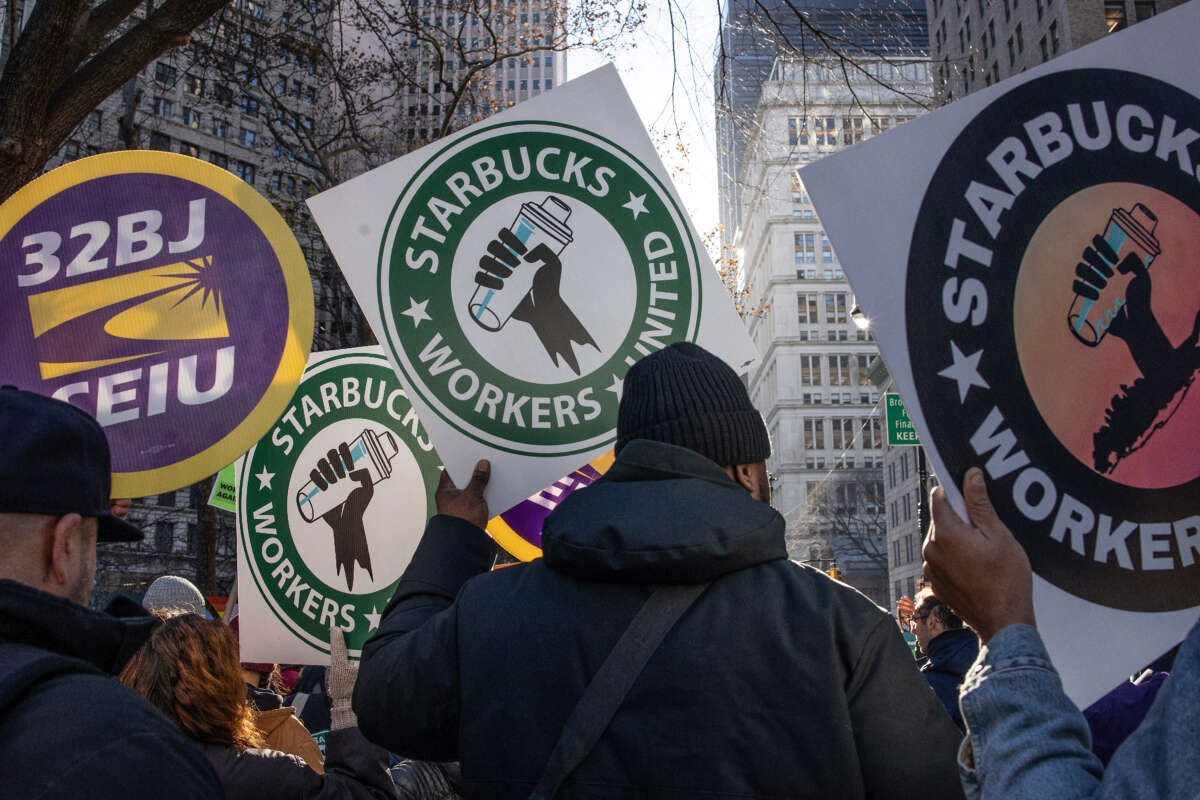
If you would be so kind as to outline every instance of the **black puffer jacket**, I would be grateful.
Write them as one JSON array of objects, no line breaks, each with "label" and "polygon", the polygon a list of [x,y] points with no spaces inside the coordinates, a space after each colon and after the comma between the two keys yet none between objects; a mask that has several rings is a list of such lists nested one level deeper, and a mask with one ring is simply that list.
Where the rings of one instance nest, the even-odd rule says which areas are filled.
[{"label": "black puffer jacket", "polygon": [[203,751],[217,772],[229,800],[393,800],[398,796],[388,771],[388,753],[365,740],[356,728],[329,731],[326,738],[325,775],[318,775],[299,757],[274,750],[262,749],[237,750],[217,745],[203,745]]},{"label": "black puffer jacket", "polygon": [[433,518],[375,637],[367,643],[354,698],[360,725],[367,737],[404,756],[430,760],[460,759],[467,798],[526,798],[540,776],[562,726],[591,678],[656,583],[713,582],[673,628],[639,677],[598,745],[567,782],[558,797],[751,798],[942,798],[960,795],[955,763],[958,732],[925,684],[892,618],[859,593],[786,559],[781,515],[750,496],[714,463],[688,450],[644,440],[627,444],[604,479],[570,496],[546,521],[543,559],[468,579],[487,568],[491,551],[485,535],[460,519]]},{"label": "black puffer jacket", "polygon": [[[224,796],[214,773],[195,745],[145,700],[113,678],[148,637],[158,622],[129,600],[119,611],[131,615],[125,618],[99,612],[10,580],[0,580],[0,699],[0,733],[0,797],[27,800],[74,798],[126,800],[218,800]],[[53,670],[32,683],[10,667],[25,657],[24,670],[36,669],[30,657]]]}]

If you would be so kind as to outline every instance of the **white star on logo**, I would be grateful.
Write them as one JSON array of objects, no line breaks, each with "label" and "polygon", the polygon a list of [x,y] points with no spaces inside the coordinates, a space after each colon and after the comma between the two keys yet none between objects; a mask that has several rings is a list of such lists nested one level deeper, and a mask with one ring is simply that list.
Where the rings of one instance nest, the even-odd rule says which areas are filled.
[{"label": "white star on logo", "polygon": [[965,398],[971,386],[978,386],[984,388],[990,388],[989,384],[981,377],[978,371],[980,360],[983,354],[983,348],[966,357],[953,340],[951,344],[953,364],[939,372],[939,375],[956,381],[960,397],[960,402],[965,402]]},{"label": "white star on logo", "polygon": [[274,473],[269,473],[264,465],[261,472],[255,475],[259,482],[259,490],[271,490],[271,481],[274,477]]},{"label": "white star on logo", "polygon": [[648,213],[645,203],[646,194],[635,196],[631,191],[629,194],[630,200],[621,206],[628,209],[632,212],[635,222],[641,213]]},{"label": "white star on logo", "polygon": [[381,615],[378,610],[377,606],[373,606],[372,612],[363,614],[368,623],[368,632],[378,629],[381,619]]},{"label": "white star on logo", "polygon": [[420,322],[424,320],[432,320],[426,311],[426,307],[429,301],[427,300],[418,303],[414,298],[410,297],[410,308],[400,314],[408,316],[414,321],[414,328],[418,327]]},{"label": "white star on logo", "polygon": [[619,400],[621,397],[623,389],[623,380],[618,377],[617,375],[613,374],[613,383],[605,389],[614,393]]}]

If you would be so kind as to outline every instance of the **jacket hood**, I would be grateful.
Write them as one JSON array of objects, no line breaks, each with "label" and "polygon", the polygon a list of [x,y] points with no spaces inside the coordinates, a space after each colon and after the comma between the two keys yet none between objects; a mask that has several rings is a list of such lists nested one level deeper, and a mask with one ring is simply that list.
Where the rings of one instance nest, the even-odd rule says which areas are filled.
[{"label": "jacket hood", "polygon": [[110,604],[106,612],[97,612],[68,600],[8,579],[0,579],[0,641],[18,642],[83,660],[112,675],[117,674],[133,654],[143,645],[160,621],[132,601],[119,596]]},{"label": "jacket hood", "polygon": [[786,557],[783,517],[770,506],[757,501],[712,461],[686,448],[647,440],[634,440],[625,446],[608,472],[591,486],[573,493],[545,520],[542,545],[545,565],[551,569],[584,580],[645,584],[702,582],[756,564]]}]

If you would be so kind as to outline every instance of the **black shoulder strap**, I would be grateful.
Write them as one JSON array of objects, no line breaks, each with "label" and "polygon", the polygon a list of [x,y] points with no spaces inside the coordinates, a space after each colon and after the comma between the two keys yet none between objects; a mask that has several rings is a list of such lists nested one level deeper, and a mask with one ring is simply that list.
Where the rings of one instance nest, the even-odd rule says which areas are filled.
[{"label": "black shoulder strap", "polygon": [[677,621],[708,586],[708,582],[701,584],[660,587],[651,594],[593,677],[565,724],[543,774],[529,800],[552,800],[562,784],[592,750],[606,729],[644,667]]},{"label": "black shoulder strap", "polygon": [[0,642],[0,717],[23,694],[35,684],[61,673],[78,672],[101,674],[99,670],[84,661],[20,643]]}]

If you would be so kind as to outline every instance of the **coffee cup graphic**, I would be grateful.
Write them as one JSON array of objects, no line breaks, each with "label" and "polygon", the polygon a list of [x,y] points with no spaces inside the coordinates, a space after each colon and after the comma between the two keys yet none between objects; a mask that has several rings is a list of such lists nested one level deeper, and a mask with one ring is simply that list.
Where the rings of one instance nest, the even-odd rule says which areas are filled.
[{"label": "coffee cup graphic", "polygon": [[[546,244],[555,255],[559,255],[573,240],[573,232],[567,224],[572,209],[557,197],[549,196],[540,204],[529,202],[523,203],[509,230],[526,248],[525,252],[531,252],[541,244]],[[493,332],[501,330],[511,317],[515,309],[530,292],[537,269],[535,265],[518,260],[518,265],[504,282],[502,290],[479,285],[468,302],[470,317],[484,329]],[[514,256],[522,255],[514,252]]]},{"label": "coffee cup graphic", "polygon": [[[352,470],[364,469],[369,472],[372,486],[392,475],[391,462],[399,450],[396,441],[391,431],[374,431],[366,429],[348,445],[353,462]],[[296,499],[297,507],[305,521],[313,522],[344,503],[352,492],[360,485],[354,480],[340,480],[321,489],[310,479],[297,493]]]},{"label": "coffee cup graphic", "polygon": [[[1143,204],[1137,203],[1129,211],[1119,208],[1113,210],[1103,238],[1116,255],[1116,264],[1120,264],[1130,254],[1136,255],[1146,269],[1161,252],[1161,246],[1154,234],[1159,218]],[[1098,346],[1107,334],[1109,327],[1125,303],[1125,289],[1128,282],[1112,278],[1095,299],[1076,294],[1068,313],[1068,324],[1072,333],[1080,342],[1091,347]]]}]

